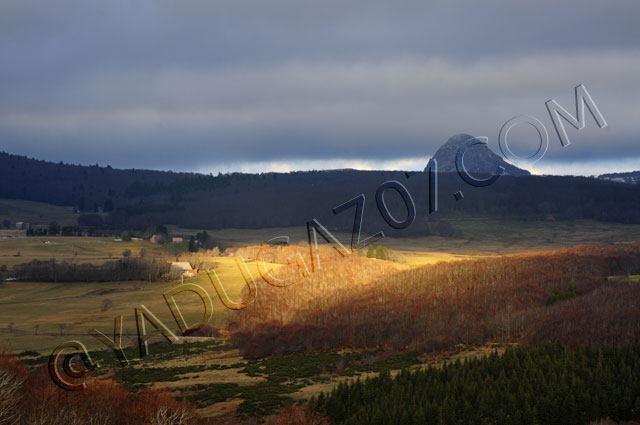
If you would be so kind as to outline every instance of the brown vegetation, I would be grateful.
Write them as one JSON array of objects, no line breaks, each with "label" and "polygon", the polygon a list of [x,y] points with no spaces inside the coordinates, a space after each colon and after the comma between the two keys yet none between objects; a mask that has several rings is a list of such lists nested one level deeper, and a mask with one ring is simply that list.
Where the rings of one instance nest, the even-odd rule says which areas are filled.
[{"label": "brown vegetation", "polygon": [[434,351],[452,347],[456,344],[482,344],[490,340],[509,340],[523,337],[524,342],[537,343],[558,338],[567,343],[615,344],[635,340],[640,336],[640,287],[627,279],[609,280],[608,275],[640,274],[640,242],[607,246],[583,246],[536,254],[526,254],[440,264],[388,274],[382,263],[351,256],[328,259],[320,270],[284,288],[264,285],[254,304],[241,314],[240,329],[232,336],[234,344],[244,349],[245,356],[254,357],[300,351],[344,347],[372,347],[386,345],[399,349]]},{"label": "brown vegetation", "polygon": [[4,349],[0,350],[0,425],[9,425],[19,423],[23,415],[19,402],[22,397],[21,393],[27,375],[26,371],[17,360]]},{"label": "brown vegetation", "polygon": [[60,389],[52,381],[44,368],[29,372],[6,350],[0,353],[0,424],[23,425],[117,425],[121,424],[136,425],[188,425],[201,423],[191,404],[177,401],[166,391],[148,389],[134,395],[126,390],[123,386],[112,381],[92,381],[84,391],[71,392]]},{"label": "brown vegetation", "polygon": [[[7,349],[0,347],[0,425],[200,425],[255,425],[265,418],[247,418],[241,419],[231,415],[221,418],[206,418],[201,416],[189,402],[175,400],[169,391],[150,387],[136,393],[131,393],[122,384],[106,379],[95,379],[88,382],[86,389],[79,391],[65,391],[55,385],[44,368],[29,370]],[[327,419],[308,405],[303,406],[291,405],[283,409],[275,416],[268,418],[266,423],[270,425],[328,425]]]},{"label": "brown vegetation", "polygon": [[330,425],[327,419],[319,413],[308,406],[303,407],[292,405],[287,407],[286,407],[276,416],[270,419],[266,423],[266,425]]}]

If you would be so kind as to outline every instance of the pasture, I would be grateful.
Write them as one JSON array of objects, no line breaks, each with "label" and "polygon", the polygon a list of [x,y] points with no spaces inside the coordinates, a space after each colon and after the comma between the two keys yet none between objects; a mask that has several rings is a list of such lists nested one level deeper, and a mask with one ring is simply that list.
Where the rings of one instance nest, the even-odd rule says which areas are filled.
[{"label": "pasture", "polygon": [[[136,329],[134,308],[145,305],[164,323],[171,329],[177,330],[177,326],[163,297],[164,292],[179,285],[180,281],[166,282],[95,282],[83,283],[5,282],[0,285],[0,333],[3,342],[9,343],[14,351],[33,350],[43,353],[68,339],[79,339],[89,347],[96,349],[104,347],[86,333],[94,327],[108,335],[113,332],[114,317],[124,315],[124,333],[128,336],[124,339],[127,344],[136,344]],[[218,264],[216,272],[231,299],[238,300],[245,283],[232,257],[214,257]],[[203,312],[202,302],[196,295],[188,292],[175,296],[187,323],[195,323],[201,319]],[[197,283],[207,290],[214,304],[214,316],[211,324],[224,327],[227,308],[223,306],[206,274],[201,274],[196,277],[184,281]],[[259,277],[255,262],[246,262],[255,279]],[[270,263],[269,267],[278,267]]]}]

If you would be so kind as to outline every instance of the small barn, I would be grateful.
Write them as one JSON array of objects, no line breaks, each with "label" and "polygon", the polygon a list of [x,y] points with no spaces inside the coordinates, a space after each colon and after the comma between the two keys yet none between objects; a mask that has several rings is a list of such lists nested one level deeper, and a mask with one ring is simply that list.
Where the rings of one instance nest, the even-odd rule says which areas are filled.
[{"label": "small barn", "polygon": [[170,275],[177,278],[190,277],[194,277],[198,273],[194,270],[189,262],[172,262],[170,268]]},{"label": "small barn", "polygon": [[153,244],[164,244],[167,240],[166,236],[159,234],[154,234],[150,237],[149,241]]}]

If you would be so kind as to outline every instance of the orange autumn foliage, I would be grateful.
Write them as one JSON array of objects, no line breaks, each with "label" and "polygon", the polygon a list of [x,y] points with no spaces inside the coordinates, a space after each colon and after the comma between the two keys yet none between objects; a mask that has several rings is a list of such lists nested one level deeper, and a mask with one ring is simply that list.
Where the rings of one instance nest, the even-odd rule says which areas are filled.
[{"label": "orange autumn foliage", "polygon": [[[436,264],[399,272],[384,268],[384,264],[354,256],[326,259],[327,267],[284,288],[265,285],[255,303],[239,315],[240,328],[232,335],[232,341],[249,357],[343,347],[373,347],[385,345],[400,349],[431,351],[451,348],[457,344],[482,344],[490,340],[507,340],[521,338],[525,342],[537,343],[552,339],[560,339],[571,345],[582,343],[601,344],[626,342],[640,337],[640,308],[636,301],[640,295],[638,284],[625,280],[628,274],[640,274],[640,243],[626,243],[607,246],[583,246],[546,252]],[[571,297],[555,301],[554,294],[568,292],[571,287]],[[612,275],[621,276],[621,282],[606,278]]]}]

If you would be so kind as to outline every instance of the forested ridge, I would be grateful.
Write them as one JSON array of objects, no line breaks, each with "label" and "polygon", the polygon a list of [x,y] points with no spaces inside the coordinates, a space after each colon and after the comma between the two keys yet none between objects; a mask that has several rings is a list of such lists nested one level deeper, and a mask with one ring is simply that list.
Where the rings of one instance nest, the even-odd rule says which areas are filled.
[{"label": "forested ridge", "polygon": [[328,395],[321,395],[317,406],[327,414],[334,424],[357,425],[415,424],[424,425],[539,425],[582,425],[601,418],[610,418],[616,421],[640,418],[640,344],[636,343],[621,347],[600,349],[580,347],[573,350],[559,343],[552,343],[537,347],[521,347],[507,350],[501,357],[496,352],[483,358],[445,365],[441,368],[430,367],[416,371],[404,371],[393,377],[387,372],[379,376],[340,385]]},{"label": "forested ridge", "polygon": [[[427,173],[422,172],[409,175],[401,171],[376,171],[340,170],[279,173],[247,174],[237,173],[213,175],[145,170],[120,170],[97,165],[87,166],[48,162],[0,152],[0,198],[21,199],[68,206],[84,213],[103,211],[108,213],[102,225],[109,228],[137,229],[150,224],[172,224],[192,228],[255,228],[304,226],[306,222],[315,218],[331,229],[350,230],[353,226],[353,213],[333,214],[333,208],[361,194],[366,196],[363,229],[371,234],[383,229],[388,236],[407,236],[434,232],[428,222],[458,217],[483,217],[524,220],[567,219],[590,219],[628,223],[640,223],[640,186],[582,177],[538,176],[503,176],[490,186],[480,188],[469,186],[455,173],[438,173],[438,212],[429,215],[429,194]],[[407,187],[415,205],[417,219],[414,224],[402,230],[393,229],[384,222],[376,206],[376,191],[381,184],[392,179]],[[400,220],[408,214],[403,201],[393,190],[386,190],[389,211]],[[461,189],[465,197],[457,202],[453,195]]]}]

